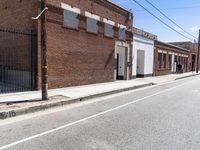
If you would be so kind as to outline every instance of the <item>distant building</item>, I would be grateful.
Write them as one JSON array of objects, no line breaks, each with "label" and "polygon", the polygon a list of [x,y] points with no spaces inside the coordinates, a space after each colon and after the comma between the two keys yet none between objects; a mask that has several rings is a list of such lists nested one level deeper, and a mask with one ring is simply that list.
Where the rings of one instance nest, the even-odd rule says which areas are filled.
[{"label": "distant building", "polygon": [[154,58],[154,40],[158,39],[157,38],[157,36],[142,30],[141,29],[133,28],[133,48],[132,59],[133,57],[132,74],[133,78],[140,77],[144,77],[153,76]]},{"label": "distant building", "polygon": [[197,66],[197,61],[198,49],[198,45],[197,43],[193,43],[189,41],[185,41],[187,42],[174,42],[170,44],[176,45],[180,47],[188,49],[190,52],[189,61],[190,59],[189,64],[189,71],[195,71]]},{"label": "distant building", "polygon": [[177,65],[180,64],[183,66],[183,72],[188,72],[189,70],[189,59],[190,53],[189,49],[184,48],[170,44],[159,41],[155,41],[155,45],[154,64],[154,74],[155,76],[171,74],[172,73],[176,73],[177,71]]}]

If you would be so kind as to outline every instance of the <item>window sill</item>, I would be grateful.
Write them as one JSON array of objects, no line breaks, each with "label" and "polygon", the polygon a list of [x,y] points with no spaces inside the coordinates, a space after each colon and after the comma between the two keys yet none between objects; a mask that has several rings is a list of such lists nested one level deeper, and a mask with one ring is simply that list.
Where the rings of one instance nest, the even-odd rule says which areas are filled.
[{"label": "window sill", "polygon": [[110,39],[114,39],[114,35],[113,37],[104,35],[104,37]]},{"label": "window sill", "polygon": [[98,36],[98,31],[97,33],[88,31],[86,31],[86,33]]},{"label": "window sill", "polygon": [[118,39],[119,41],[126,42],[126,38],[125,40],[123,39]]},{"label": "window sill", "polygon": [[157,68],[157,70],[162,71],[166,70],[170,70],[172,68]]},{"label": "window sill", "polygon": [[70,30],[79,31],[79,28],[75,28],[62,26],[62,28],[69,29]]}]

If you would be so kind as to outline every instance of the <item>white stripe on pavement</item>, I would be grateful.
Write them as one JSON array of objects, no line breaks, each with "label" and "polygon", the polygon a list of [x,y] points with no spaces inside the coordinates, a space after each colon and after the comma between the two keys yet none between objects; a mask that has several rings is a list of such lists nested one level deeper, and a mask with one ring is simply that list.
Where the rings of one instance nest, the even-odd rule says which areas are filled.
[{"label": "white stripe on pavement", "polygon": [[173,87],[169,89],[164,90],[148,96],[144,97],[140,99],[135,100],[131,102],[118,106],[107,110],[100,113],[95,114],[90,116],[76,121],[62,126],[58,127],[57,128],[46,131],[39,134],[34,135],[27,138],[25,138],[21,140],[11,143],[7,145],[5,145],[1,147],[0,146],[0,150],[5,150],[3,149],[9,148],[16,145],[29,141],[33,139],[35,139],[42,136],[55,132],[60,130],[77,124],[96,117],[101,116],[107,113],[112,112],[116,110],[120,109],[135,103],[145,100],[145,99],[153,97],[166,92],[174,89],[184,85],[189,83],[187,82],[188,83],[184,83],[180,85]]}]

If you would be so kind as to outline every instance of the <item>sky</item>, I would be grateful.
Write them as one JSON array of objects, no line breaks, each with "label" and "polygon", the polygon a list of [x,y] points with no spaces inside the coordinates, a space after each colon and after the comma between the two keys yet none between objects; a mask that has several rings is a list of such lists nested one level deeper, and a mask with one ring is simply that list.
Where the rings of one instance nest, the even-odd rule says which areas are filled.
[{"label": "sky", "polygon": [[[200,27],[200,0],[148,0],[157,7],[166,15],[180,26],[185,30],[191,34],[198,38],[198,34]],[[132,9],[132,11],[134,15],[134,26],[145,31],[152,33],[158,36],[158,40],[165,42],[189,41],[189,39],[185,38],[167,27],[167,26],[164,25],[138,5],[132,0],[113,0],[113,2],[122,6],[129,10]],[[163,21],[182,34],[186,36],[191,39],[195,38],[191,36],[182,31],[181,29],[177,27],[163,16],[144,0],[136,0]]]}]

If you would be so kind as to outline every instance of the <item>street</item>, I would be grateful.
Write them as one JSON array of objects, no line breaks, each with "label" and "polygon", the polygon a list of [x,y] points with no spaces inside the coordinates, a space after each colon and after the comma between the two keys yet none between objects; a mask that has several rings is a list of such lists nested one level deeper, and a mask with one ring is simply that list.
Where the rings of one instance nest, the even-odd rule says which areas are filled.
[{"label": "street", "polygon": [[11,150],[96,150],[200,150],[200,79],[197,75],[196,77],[187,78],[164,84],[117,94],[66,106],[45,111],[18,117],[6,120],[0,121],[0,150],[6,149]]}]

